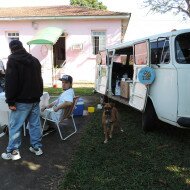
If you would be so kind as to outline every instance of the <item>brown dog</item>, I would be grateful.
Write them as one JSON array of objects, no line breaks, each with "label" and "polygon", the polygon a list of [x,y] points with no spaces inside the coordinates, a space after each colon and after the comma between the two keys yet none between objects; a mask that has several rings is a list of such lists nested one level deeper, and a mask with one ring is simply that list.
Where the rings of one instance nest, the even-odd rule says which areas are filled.
[{"label": "brown dog", "polygon": [[[110,139],[111,138],[112,138],[113,131],[116,125],[118,125],[118,112],[117,108],[116,108],[114,103],[105,103],[104,106],[104,110],[102,116],[102,124],[105,136],[104,144],[105,143],[109,142],[108,141],[108,135]],[[119,127],[122,132],[124,131]]]}]

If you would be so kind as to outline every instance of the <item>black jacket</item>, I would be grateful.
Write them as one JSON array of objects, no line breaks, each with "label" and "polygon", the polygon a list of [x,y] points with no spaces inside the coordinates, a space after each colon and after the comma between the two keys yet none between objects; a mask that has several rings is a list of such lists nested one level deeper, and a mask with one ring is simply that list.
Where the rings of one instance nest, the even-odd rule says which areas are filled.
[{"label": "black jacket", "polygon": [[34,57],[30,54],[24,49],[21,49],[11,54],[8,58],[6,73],[5,78],[5,90],[6,102],[7,102],[9,106],[11,106],[15,105],[15,102],[24,103],[30,103],[39,102],[41,97],[43,93],[43,81],[41,75],[41,65],[38,59]]}]

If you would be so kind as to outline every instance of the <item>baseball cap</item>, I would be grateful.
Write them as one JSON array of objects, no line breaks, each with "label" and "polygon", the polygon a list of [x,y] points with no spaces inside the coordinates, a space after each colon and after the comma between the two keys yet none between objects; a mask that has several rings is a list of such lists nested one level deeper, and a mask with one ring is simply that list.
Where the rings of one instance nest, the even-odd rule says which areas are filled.
[{"label": "baseball cap", "polygon": [[58,80],[65,81],[63,80],[70,82],[72,85],[73,78],[69,75],[64,75]]},{"label": "baseball cap", "polygon": [[21,41],[17,40],[12,40],[9,44],[10,51],[11,50],[16,50],[24,48],[23,47],[23,45]]}]

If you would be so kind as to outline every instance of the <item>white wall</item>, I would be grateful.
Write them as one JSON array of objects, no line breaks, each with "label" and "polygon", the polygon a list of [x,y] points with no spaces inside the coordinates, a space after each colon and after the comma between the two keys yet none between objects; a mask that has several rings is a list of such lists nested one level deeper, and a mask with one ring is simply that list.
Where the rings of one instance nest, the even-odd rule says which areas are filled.
[{"label": "white wall", "polygon": [[[96,62],[95,60],[96,56],[92,54],[92,49],[91,30],[103,30],[106,32],[107,40],[107,46],[112,45],[120,42],[121,32],[121,24],[119,20],[90,20],[92,21],[85,20],[81,21],[77,20],[63,20],[65,21],[57,20],[39,20],[35,22],[38,24],[38,29],[34,29],[32,26],[32,21],[28,20],[29,21],[0,21],[0,46],[1,50],[0,53],[0,57],[5,64],[10,51],[8,45],[8,41],[6,35],[6,31],[11,32],[11,31],[18,32],[20,36],[19,38],[28,52],[29,48],[27,44],[37,32],[47,27],[53,26],[62,28],[66,34],[66,64],[63,69],[58,70],[57,75],[68,74],[72,75],[74,79],[74,82],[94,82],[95,78],[95,68]],[[51,50],[51,46],[39,45],[31,45],[30,49],[30,53],[40,60],[42,67],[42,71],[44,80],[44,84],[51,84],[52,78],[52,67]],[[75,44],[83,44],[83,48],[80,50],[73,50],[72,47]]]}]

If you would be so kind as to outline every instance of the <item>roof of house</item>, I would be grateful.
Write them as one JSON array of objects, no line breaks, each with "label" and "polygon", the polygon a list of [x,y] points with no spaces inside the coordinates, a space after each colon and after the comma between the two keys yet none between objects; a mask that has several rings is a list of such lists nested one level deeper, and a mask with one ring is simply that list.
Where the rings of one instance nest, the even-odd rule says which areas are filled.
[{"label": "roof of house", "polygon": [[90,8],[75,6],[68,6],[64,5],[66,6],[60,6],[32,7],[24,7],[0,8],[0,19],[16,18],[37,17],[85,17],[90,17],[94,16],[99,17],[130,17],[130,13],[118,12],[109,11],[105,10],[99,10]]}]

